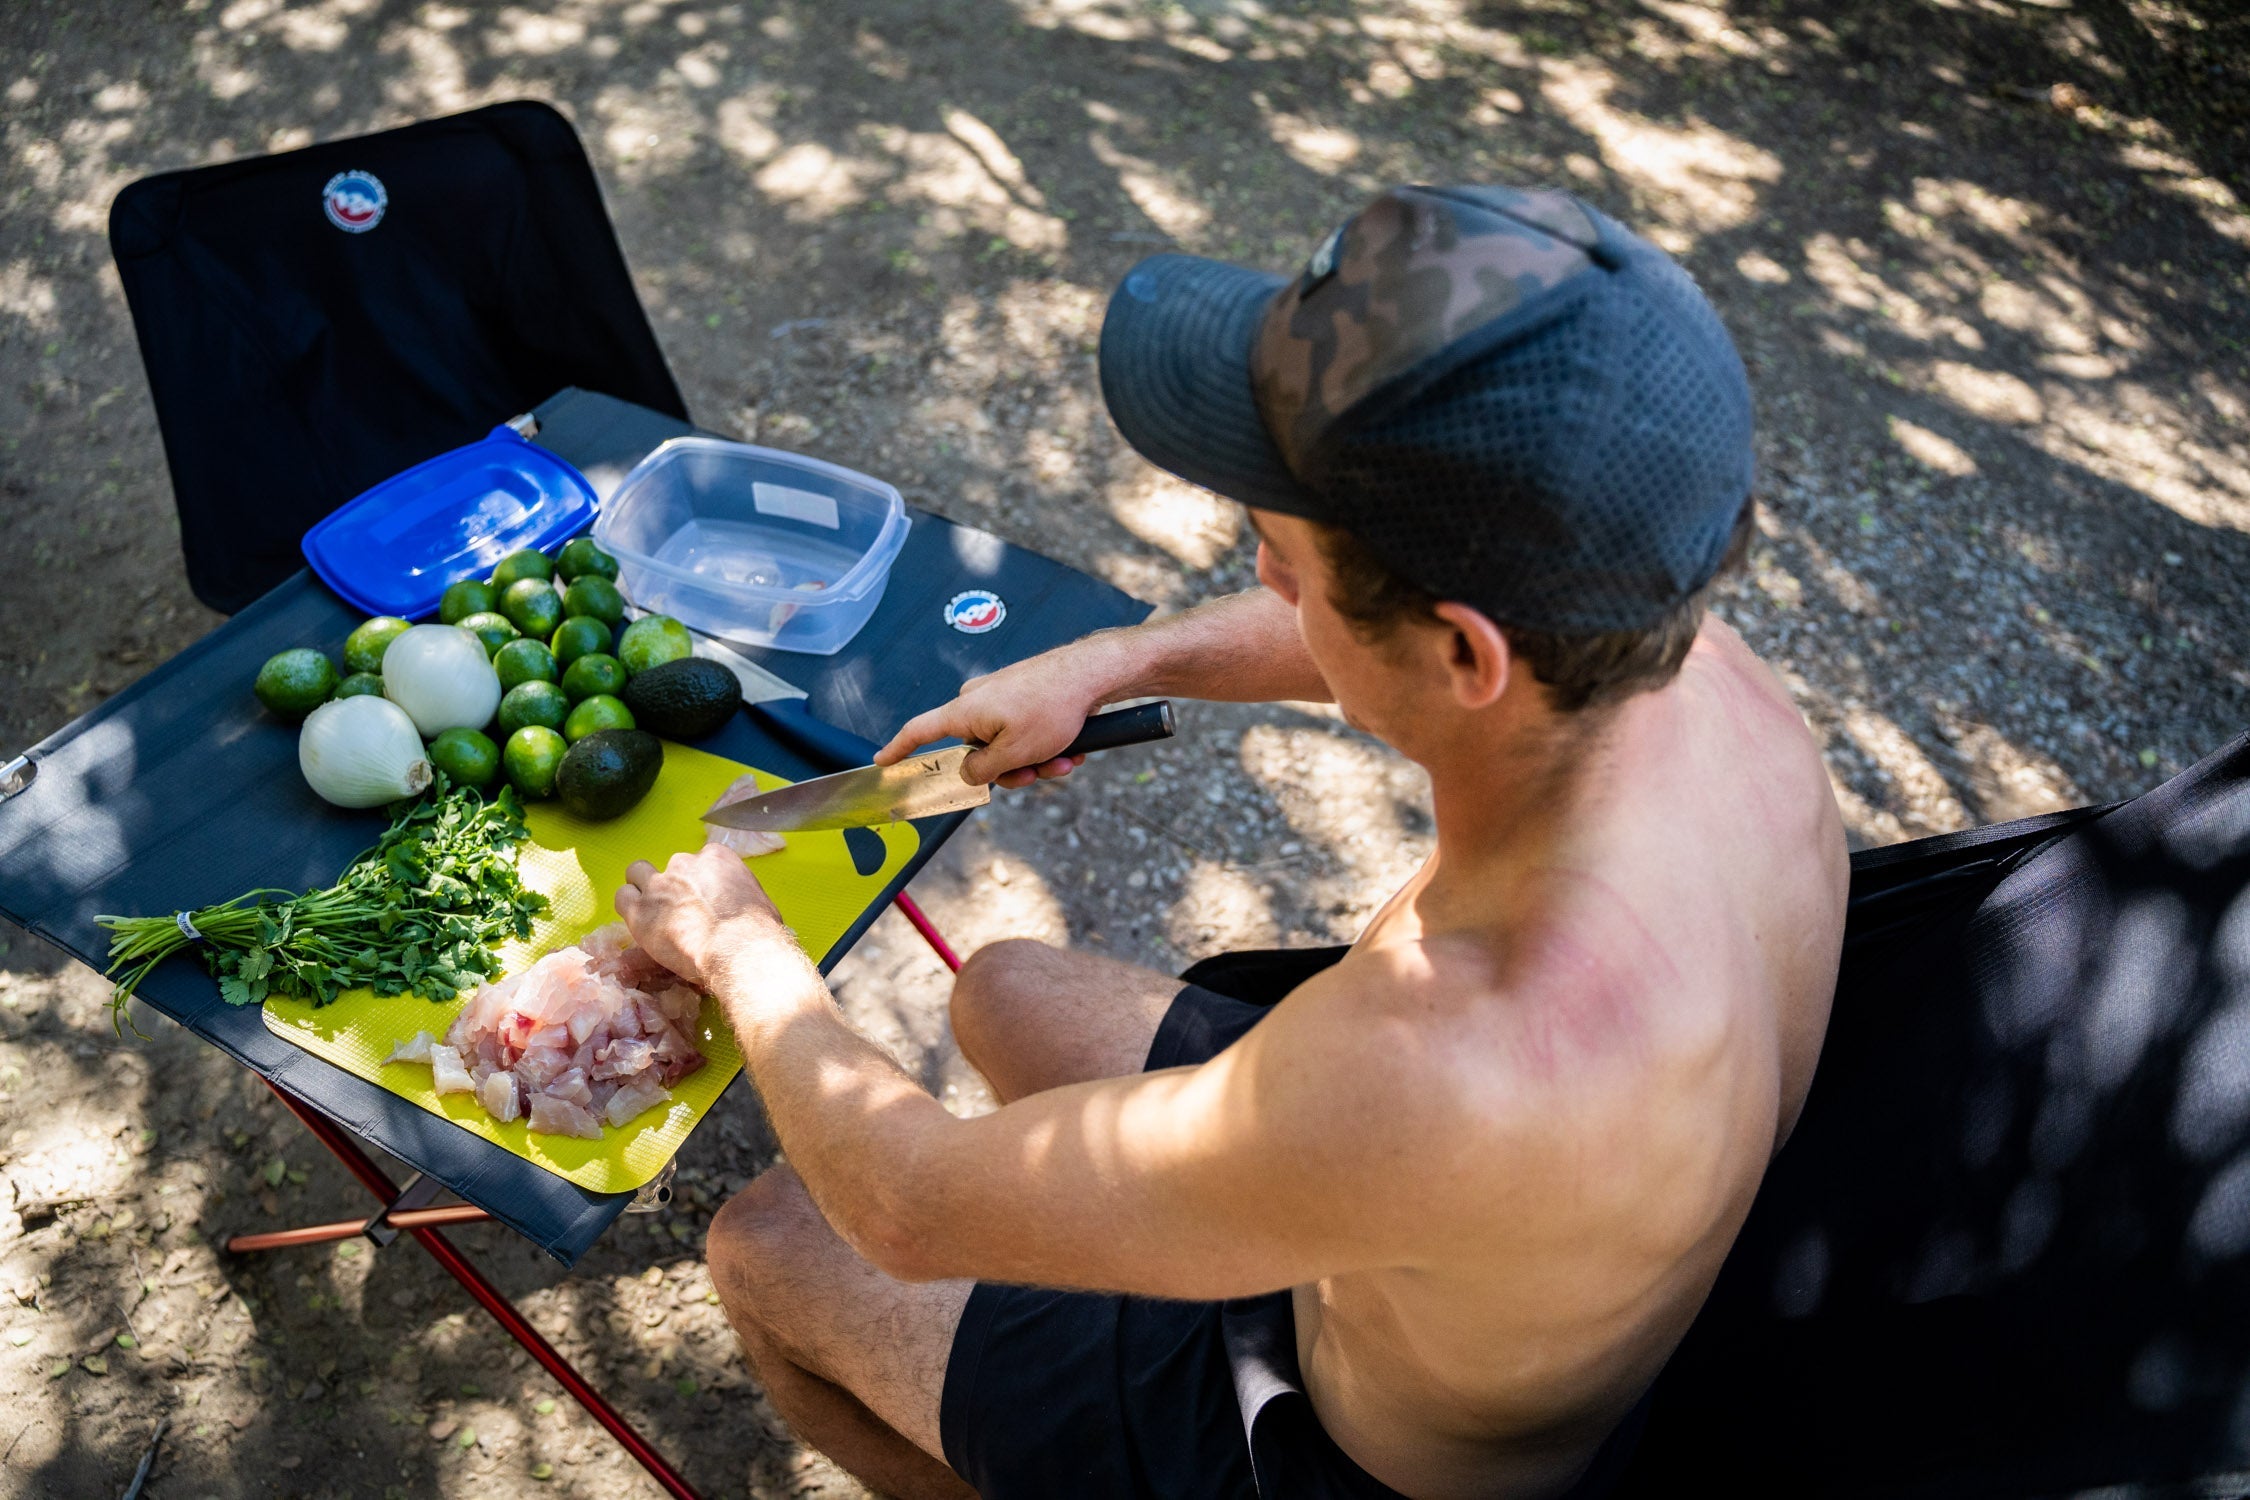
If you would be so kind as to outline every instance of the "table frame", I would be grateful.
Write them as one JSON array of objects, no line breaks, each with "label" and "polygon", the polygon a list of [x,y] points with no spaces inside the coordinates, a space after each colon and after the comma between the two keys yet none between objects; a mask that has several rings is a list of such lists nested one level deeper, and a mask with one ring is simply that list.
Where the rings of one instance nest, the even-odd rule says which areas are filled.
[{"label": "table frame", "polygon": [[[812,668],[811,701],[790,713],[752,706],[752,731],[817,772],[865,762],[866,742],[927,702],[906,700],[931,686],[923,678],[962,680],[1094,629],[1140,620],[1148,607],[1057,564],[927,513],[913,512],[907,556],[923,559],[903,580],[895,578],[858,661],[839,656],[834,664],[747,649],[792,676]],[[229,1238],[226,1250],[241,1255],[360,1236],[379,1248],[409,1234],[677,1500],[695,1500],[689,1484],[512,1305],[444,1234],[443,1225],[491,1219],[528,1234],[568,1264],[600,1231],[543,1203],[519,1222],[468,1202],[437,1204],[441,1181],[420,1172],[402,1186],[369,1154],[355,1130],[414,1165],[414,1153],[312,1094],[294,1093],[289,1065],[270,1067],[244,1050],[254,1044],[208,1030],[207,1000],[179,1011],[176,996],[150,1003],[253,1068],[297,1118],[379,1201],[368,1220],[263,1230]],[[566,389],[538,407],[539,440],[579,465],[605,497],[623,471],[658,442],[695,430],[666,416],[592,393]],[[35,784],[45,763],[62,754],[70,763],[68,793],[90,806],[143,796],[136,782],[103,782],[95,739],[74,739],[125,723],[128,735],[178,729],[179,714],[155,712],[153,698],[132,688],[0,768],[0,803],[43,794]],[[71,891],[70,878],[112,880],[122,865],[71,878],[49,874],[33,863],[27,890],[0,890],[10,916],[91,964],[97,943],[80,914],[60,927],[51,919],[58,894]],[[957,636],[936,623],[947,590],[964,582],[1008,590],[1011,624],[1003,635]],[[923,845],[887,891],[895,905],[951,970],[961,959],[903,888],[967,814],[917,821]],[[216,644],[221,631],[165,665],[209,694],[219,657],[237,649]],[[244,611],[240,619],[297,612],[309,581],[301,574]],[[821,963],[824,970],[850,948],[881,912],[880,899],[863,913]],[[51,820],[19,848],[38,850],[58,823]],[[268,733],[251,714],[229,726],[243,733]],[[615,1215],[625,1195],[584,1212]],[[902,677],[900,662],[927,660]],[[969,570],[960,582],[946,582],[955,567]]]},{"label": "table frame", "polygon": [[[701,1500],[690,1484],[508,1300],[440,1230],[442,1224],[489,1220],[488,1211],[469,1203],[423,1207],[437,1185],[419,1172],[401,1188],[349,1135],[313,1107],[265,1079],[280,1102],[384,1204],[370,1219],[232,1236],[223,1246],[229,1254],[244,1254],[364,1236],[378,1249],[410,1233],[528,1355],[552,1376],[676,1500]],[[909,895],[901,891],[894,903],[952,972],[960,969],[959,957]]]}]

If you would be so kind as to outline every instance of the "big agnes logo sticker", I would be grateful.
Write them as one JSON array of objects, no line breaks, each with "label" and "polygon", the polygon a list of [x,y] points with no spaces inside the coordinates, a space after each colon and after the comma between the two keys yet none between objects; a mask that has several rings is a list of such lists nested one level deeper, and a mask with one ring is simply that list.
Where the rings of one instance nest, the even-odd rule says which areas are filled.
[{"label": "big agnes logo sticker", "polygon": [[359,234],[373,229],[382,219],[387,207],[387,192],[382,183],[371,173],[356,170],[339,173],[330,179],[323,190],[323,206],[327,217],[334,226],[348,233]]},{"label": "big agnes logo sticker", "polygon": [[1006,606],[1000,596],[990,590],[972,589],[956,595],[949,601],[944,610],[944,621],[956,631],[967,634],[987,633],[1000,625],[1006,617]]}]

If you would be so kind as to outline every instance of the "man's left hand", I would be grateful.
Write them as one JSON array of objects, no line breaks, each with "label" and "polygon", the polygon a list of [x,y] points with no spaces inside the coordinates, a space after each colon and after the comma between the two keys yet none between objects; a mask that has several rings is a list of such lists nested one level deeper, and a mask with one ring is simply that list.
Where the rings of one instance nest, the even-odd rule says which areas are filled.
[{"label": "man's left hand", "polygon": [[646,860],[631,865],[613,904],[637,943],[672,971],[709,994],[721,978],[716,972],[776,941],[794,955],[798,948],[769,897],[739,854],[713,842],[697,852],[674,854],[661,874]]}]

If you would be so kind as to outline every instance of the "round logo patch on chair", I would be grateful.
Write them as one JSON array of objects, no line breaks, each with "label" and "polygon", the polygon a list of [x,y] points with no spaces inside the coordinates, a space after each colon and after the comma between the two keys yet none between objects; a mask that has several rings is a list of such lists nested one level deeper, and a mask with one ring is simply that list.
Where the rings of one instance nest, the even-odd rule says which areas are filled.
[{"label": "round logo patch on chair", "polygon": [[382,183],[371,173],[355,170],[338,173],[328,181],[323,190],[323,205],[327,218],[338,229],[355,234],[367,232],[379,224],[387,207],[387,192]]},{"label": "round logo patch on chair", "polygon": [[985,589],[970,589],[954,596],[944,608],[944,621],[956,631],[967,634],[982,634],[997,628],[1006,617],[1006,604],[996,593]]}]

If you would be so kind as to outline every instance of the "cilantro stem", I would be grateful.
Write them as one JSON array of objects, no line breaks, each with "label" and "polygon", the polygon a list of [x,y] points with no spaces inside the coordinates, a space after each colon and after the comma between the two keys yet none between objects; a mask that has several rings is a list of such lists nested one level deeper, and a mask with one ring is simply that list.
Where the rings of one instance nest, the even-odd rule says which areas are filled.
[{"label": "cilantro stem", "polygon": [[[518,847],[529,835],[512,790],[504,789],[489,803],[471,788],[453,788],[441,777],[420,799],[393,805],[391,826],[377,843],[354,858],[334,885],[301,893],[266,887],[184,914],[202,940],[205,960],[229,1004],[253,1004],[274,993],[327,1005],[346,989],[365,985],[380,994],[417,993],[439,1001],[496,976],[500,965],[495,947],[509,937],[529,937],[532,919],[547,908],[547,898],[523,888],[517,869]],[[120,1029],[131,995],[156,965],[196,944],[175,917],[103,916],[95,919],[112,934],[109,952],[113,1015]]]}]

